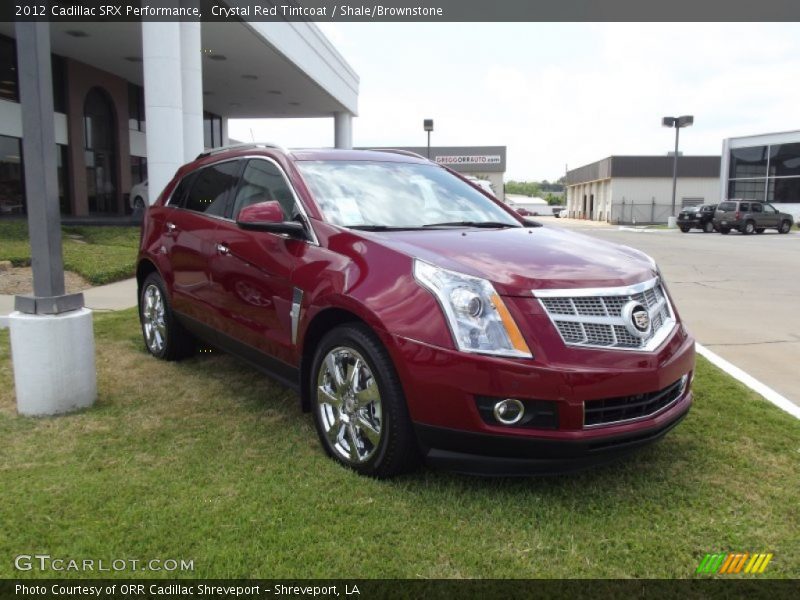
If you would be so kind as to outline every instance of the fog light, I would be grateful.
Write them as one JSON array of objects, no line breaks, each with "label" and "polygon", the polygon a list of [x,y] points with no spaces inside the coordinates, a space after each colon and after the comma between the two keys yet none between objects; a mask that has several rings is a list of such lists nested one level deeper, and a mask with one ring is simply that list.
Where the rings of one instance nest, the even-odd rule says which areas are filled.
[{"label": "fog light", "polygon": [[522,402],[516,399],[504,399],[494,404],[493,412],[495,419],[500,423],[504,425],[512,425],[517,423],[524,417],[524,406]]},{"label": "fog light", "polygon": [[681,396],[685,393],[687,389],[689,384],[693,378],[693,372],[690,380],[690,374],[687,373],[681,378],[680,383],[680,389],[679,396]]}]

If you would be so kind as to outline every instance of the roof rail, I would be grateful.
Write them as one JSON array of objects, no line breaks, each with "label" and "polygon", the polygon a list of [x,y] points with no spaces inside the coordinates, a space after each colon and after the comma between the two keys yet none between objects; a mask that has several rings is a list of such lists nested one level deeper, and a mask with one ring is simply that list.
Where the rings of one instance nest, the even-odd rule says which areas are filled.
[{"label": "roof rail", "polygon": [[397,154],[419,158],[425,160],[431,160],[415,152],[401,149],[387,148],[370,148],[369,150],[373,151],[389,153]]},{"label": "roof rail", "polygon": [[266,148],[277,149],[282,151],[286,151],[283,147],[277,144],[268,142],[251,142],[249,143],[241,143],[212,148],[201,153],[196,158],[196,160],[205,157],[213,155],[222,152],[232,150],[242,150],[252,148]]}]

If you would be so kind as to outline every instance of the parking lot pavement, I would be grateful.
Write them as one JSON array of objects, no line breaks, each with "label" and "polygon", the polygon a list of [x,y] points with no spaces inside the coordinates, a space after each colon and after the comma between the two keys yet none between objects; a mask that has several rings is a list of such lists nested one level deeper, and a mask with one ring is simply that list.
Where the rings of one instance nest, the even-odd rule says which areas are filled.
[{"label": "parking lot pavement", "polygon": [[785,236],[772,232],[749,236],[733,233],[726,236],[692,231],[686,234],[673,230],[629,231],[610,226],[587,226],[578,221],[553,219],[547,225],[579,230],[583,234],[631,246],[648,253],[658,262],[683,320],[699,342],[800,406],[800,274],[800,233],[795,230]]}]

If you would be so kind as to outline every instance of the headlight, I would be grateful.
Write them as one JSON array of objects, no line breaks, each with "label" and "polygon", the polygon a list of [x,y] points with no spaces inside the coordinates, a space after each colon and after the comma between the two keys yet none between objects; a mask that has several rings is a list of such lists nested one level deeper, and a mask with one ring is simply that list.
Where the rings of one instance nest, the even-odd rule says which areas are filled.
[{"label": "headlight", "polygon": [[414,261],[414,274],[417,281],[436,296],[444,312],[456,344],[460,351],[515,357],[531,358],[532,354],[506,306],[489,281],[440,268],[419,260]]}]

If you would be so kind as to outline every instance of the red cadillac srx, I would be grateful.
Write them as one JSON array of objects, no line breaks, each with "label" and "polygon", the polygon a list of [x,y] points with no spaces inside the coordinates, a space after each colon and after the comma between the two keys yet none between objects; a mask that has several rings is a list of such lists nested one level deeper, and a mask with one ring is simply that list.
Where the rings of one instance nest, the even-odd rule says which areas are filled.
[{"label": "red cadillac srx", "polygon": [[663,436],[687,414],[692,401],[691,384],[695,361],[694,342],[683,326],[654,260],[636,250],[525,221],[515,212],[453,172],[416,155],[400,151],[284,150],[265,143],[210,150],[180,169],[145,215],[137,270],[140,318],[147,349],[156,357],[171,361],[188,355],[196,338],[239,356],[298,391],[303,410],[312,412],[322,446],[331,457],[365,475],[387,477],[412,469],[423,460],[456,471],[496,475],[566,471],[610,460]]}]

